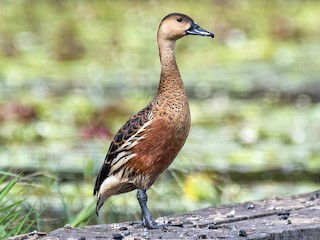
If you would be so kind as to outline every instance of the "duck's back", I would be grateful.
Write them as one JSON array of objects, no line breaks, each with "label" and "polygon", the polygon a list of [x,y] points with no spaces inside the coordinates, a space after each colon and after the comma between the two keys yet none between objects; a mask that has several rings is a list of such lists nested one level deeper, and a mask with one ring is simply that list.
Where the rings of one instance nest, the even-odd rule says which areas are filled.
[{"label": "duck's back", "polygon": [[94,194],[98,191],[101,185],[106,178],[112,175],[118,175],[123,181],[128,183],[130,187],[124,185],[118,189],[112,194],[117,194],[139,188],[148,189],[159,175],[170,165],[184,144],[189,132],[190,126],[190,113],[186,96],[180,99],[172,98],[160,94],[144,108],[130,118],[119,130],[115,136],[110,146],[103,165],[96,180]]}]

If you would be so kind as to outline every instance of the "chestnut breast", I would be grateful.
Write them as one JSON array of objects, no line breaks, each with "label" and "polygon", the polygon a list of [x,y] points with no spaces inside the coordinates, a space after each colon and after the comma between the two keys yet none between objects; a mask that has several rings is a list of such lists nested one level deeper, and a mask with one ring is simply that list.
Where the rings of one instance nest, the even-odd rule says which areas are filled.
[{"label": "chestnut breast", "polygon": [[190,128],[190,113],[187,98],[185,94],[171,94],[167,93],[165,94],[160,94],[151,102],[152,122],[145,132],[145,138],[134,147],[134,151],[136,154],[134,161],[130,161],[130,167],[137,169],[149,178],[139,183],[150,185],[150,187],[155,180],[172,162],[184,144],[188,135]]}]

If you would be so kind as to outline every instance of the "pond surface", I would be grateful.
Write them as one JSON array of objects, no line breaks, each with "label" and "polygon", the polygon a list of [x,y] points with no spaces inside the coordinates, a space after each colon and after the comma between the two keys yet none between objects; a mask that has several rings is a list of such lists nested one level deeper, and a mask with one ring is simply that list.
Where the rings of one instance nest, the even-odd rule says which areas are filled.
[{"label": "pond surface", "polygon": [[[312,191],[319,188],[320,140],[320,107],[315,96],[310,93],[310,88],[297,87],[291,91],[284,90],[276,83],[270,87],[262,88],[252,81],[246,92],[220,87],[209,81],[210,76],[206,75],[198,84],[189,79],[186,84],[190,100],[192,127],[189,137],[183,149],[168,171],[162,175],[150,191],[150,207],[156,217],[216,205]],[[44,83],[45,96],[32,98],[33,94],[30,89],[39,85],[31,82],[28,87],[17,88],[13,91],[16,95],[23,94],[29,100],[15,103],[22,108],[31,108],[34,113],[29,119],[18,111],[13,101],[4,103],[1,109],[8,108],[12,118],[5,119],[0,128],[0,137],[3,143],[0,150],[0,168],[25,173],[32,179],[27,199],[30,204],[36,203],[38,208],[44,211],[40,224],[43,229],[49,230],[61,226],[61,219],[67,223],[73,222],[75,217],[83,209],[93,213],[95,199],[92,195],[93,183],[97,172],[101,165],[111,140],[112,135],[131,114],[148,102],[156,86],[142,85],[137,87],[123,86],[120,82],[103,86],[99,89],[87,86],[83,82],[61,83],[56,84]],[[92,217],[89,223],[132,220],[140,218],[140,212],[134,192],[114,197],[102,208],[102,213],[99,219]],[[233,70],[244,79],[256,77],[244,73],[249,66],[244,66],[241,73]],[[254,64],[250,67],[255,70],[258,66]],[[116,97],[120,91],[121,95]]]}]

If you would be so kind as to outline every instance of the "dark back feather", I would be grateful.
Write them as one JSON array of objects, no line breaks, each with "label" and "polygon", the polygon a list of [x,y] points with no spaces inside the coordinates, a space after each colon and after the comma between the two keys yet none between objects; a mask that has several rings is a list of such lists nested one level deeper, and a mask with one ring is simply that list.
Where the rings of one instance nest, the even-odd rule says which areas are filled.
[{"label": "dark back feather", "polygon": [[[115,136],[109,148],[108,152],[106,156],[103,164],[97,176],[93,193],[93,195],[96,195],[101,185],[105,179],[109,176],[111,168],[113,164],[113,159],[115,159],[120,152],[125,151],[119,149],[130,137],[137,133],[142,126],[146,123],[151,120],[150,115],[152,105],[152,101],[151,103],[137,113],[130,117],[128,121],[121,127]],[[112,171],[115,172],[117,171]]]}]

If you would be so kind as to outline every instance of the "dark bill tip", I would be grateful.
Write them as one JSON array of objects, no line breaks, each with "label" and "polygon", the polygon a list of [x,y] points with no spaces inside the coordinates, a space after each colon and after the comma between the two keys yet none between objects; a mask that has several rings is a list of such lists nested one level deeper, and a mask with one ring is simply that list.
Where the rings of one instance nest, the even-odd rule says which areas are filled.
[{"label": "dark bill tip", "polygon": [[186,30],[186,34],[203,36],[209,36],[213,38],[214,38],[214,34],[213,33],[206,30],[202,28],[194,22],[192,22],[190,28]]}]

